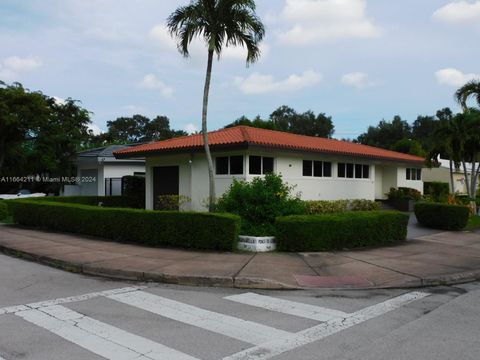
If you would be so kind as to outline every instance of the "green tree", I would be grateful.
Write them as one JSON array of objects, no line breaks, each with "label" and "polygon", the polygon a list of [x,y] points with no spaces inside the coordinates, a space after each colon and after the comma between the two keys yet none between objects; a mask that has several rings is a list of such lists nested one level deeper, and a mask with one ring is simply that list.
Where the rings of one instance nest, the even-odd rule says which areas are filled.
[{"label": "green tree", "polygon": [[422,147],[421,143],[416,140],[412,139],[402,139],[398,141],[391,147],[391,151],[392,150],[400,152],[407,154],[419,156],[425,156],[425,152]]},{"label": "green tree", "polygon": [[376,126],[370,126],[366,133],[361,134],[356,141],[362,144],[388,149],[391,149],[392,146],[400,140],[407,138],[407,139],[411,138],[411,128],[407,121],[401,119],[397,114],[391,122],[383,120]]},{"label": "green tree", "polygon": [[247,48],[247,66],[257,61],[261,53],[258,45],[263,39],[265,32],[264,26],[255,13],[256,7],[254,0],[194,0],[189,5],[180,7],[171,14],[166,22],[171,34],[178,39],[178,49],[183,56],[189,57],[189,44],[196,37],[202,37],[207,45],[208,51],[208,57],[203,99],[202,122],[202,132],[209,173],[209,210],[213,209],[215,202],[215,190],[213,164],[208,141],[207,116],[210,84],[211,80],[213,60],[215,54],[220,58],[223,48],[231,46],[241,46]]},{"label": "green tree", "polygon": [[457,90],[455,94],[456,101],[463,107],[464,112],[468,112],[469,110],[467,103],[468,99],[472,97],[476,99],[478,106],[480,106],[480,80],[472,80]]},{"label": "green tree", "polygon": [[146,129],[149,123],[150,123],[150,119],[142,115],[137,114],[130,117],[120,117],[113,121],[107,121],[108,132],[110,136],[113,141],[123,143],[133,143],[141,141],[145,136]]}]

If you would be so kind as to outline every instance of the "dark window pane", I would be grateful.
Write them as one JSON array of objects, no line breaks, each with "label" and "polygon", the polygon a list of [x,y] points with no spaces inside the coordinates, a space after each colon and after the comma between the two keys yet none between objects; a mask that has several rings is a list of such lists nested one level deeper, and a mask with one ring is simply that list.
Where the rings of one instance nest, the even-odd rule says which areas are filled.
[{"label": "dark window pane", "polygon": [[243,174],[243,156],[231,156],[230,159],[230,174],[233,175],[239,175]]},{"label": "dark window pane", "polygon": [[412,169],[408,168],[406,170],[406,179],[409,180],[411,179],[411,170]]},{"label": "dark window pane", "polygon": [[370,177],[369,169],[370,169],[369,165],[363,165],[363,178],[365,179],[369,179]]},{"label": "dark window pane", "polygon": [[312,161],[308,161],[304,160],[303,163],[303,176],[312,176]]},{"label": "dark window pane", "polygon": [[421,169],[417,169],[417,180],[421,180],[421,174],[422,170]]},{"label": "dark window pane", "polygon": [[324,167],[323,176],[326,177],[331,177],[332,175],[332,163],[330,162],[325,162],[323,163]]},{"label": "dark window pane", "polygon": [[344,163],[338,163],[338,177],[343,178],[345,178],[346,172],[346,164]]},{"label": "dark window pane", "polygon": [[362,165],[360,164],[355,164],[355,178],[362,178]]},{"label": "dark window pane", "polygon": [[270,157],[263,157],[263,174],[272,173],[274,172],[274,158]]},{"label": "dark window pane", "polygon": [[347,170],[346,171],[346,177],[349,178],[353,178],[354,176],[354,165],[350,163],[347,163],[346,166]]},{"label": "dark window pane", "polygon": [[259,156],[249,156],[249,172],[250,174],[259,175],[261,174],[261,157]]},{"label": "dark window pane", "polygon": [[217,157],[216,160],[216,174],[219,175],[228,175],[228,157]]},{"label": "dark window pane", "polygon": [[319,161],[314,161],[314,176],[317,177],[323,177],[323,162]]}]

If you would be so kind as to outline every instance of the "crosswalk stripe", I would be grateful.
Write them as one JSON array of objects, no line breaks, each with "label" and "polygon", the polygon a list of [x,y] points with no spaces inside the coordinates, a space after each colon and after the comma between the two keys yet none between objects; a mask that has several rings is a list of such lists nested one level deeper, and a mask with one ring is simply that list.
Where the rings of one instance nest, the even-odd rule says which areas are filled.
[{"label": "crosswalk stripe", "polygon": [[223,360],[259,360],[268,359],[294,349],[322,339],[363,322],[374,318],[412,302],[424,298],[430,294],[418,292],[412,292],[400,296],[366,308],[346,316],[346,318],[331,320],[283,338],[274,340],[251,348],[224,358]]},{"label": "crosswalk stripe", "polygon": [[252,344],[257,345],[292,334],[289,332],[273,328],[265,325],[210,311],[141,291],[127,293],[111,295],[108,298],[127,304],[158,315],[204,329]]},{"label": "crosswalk stripe", "polygon": [[344,312],[332,309],[286,300],[271,297],[252,293],[246,293],[225,297],[224,299],[252,306],[263,308],[269,310],[319,321],[326,321],[338,318],[343,318],[348,315]]},{"label": "crosswalk stripe", "polygon": [[63,338],[107,359],[116,360],[158,360],[162,359],[181,360],[196,360],[196,358],[137,335],[135,335],[115,327],[99,321],[59,305],[47,307],[19,312],[14,315],[16,315]]}]

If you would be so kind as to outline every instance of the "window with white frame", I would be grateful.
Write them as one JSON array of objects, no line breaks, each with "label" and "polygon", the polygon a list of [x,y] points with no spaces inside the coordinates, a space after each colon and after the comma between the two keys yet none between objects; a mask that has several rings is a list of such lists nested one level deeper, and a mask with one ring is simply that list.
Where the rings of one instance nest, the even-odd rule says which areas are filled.
[{"label": "window with white frame", "polygon": [[217,157],[215,166],[216,170],[216,175],[241,175],[244,173],[243,169],[244,165],[243,160],[243,156],[233,156]]},{"label": "window with white frame", "polygon": [[307,160],[303,160],[303,176],[310,177],[332,177],[332,162],[321,161]]},{"label": "window with white frame", "polygon": [[338,178],[365,179],[370,179],[370,166],[365,164],[342,163],[338,163],[337,174]]},{"label": "window with white frame", "polygon": [[253,155],[249,156],[249,174],[254,175],[263,175],[269,173],[273,173],[274,171],[274,158],[272,157],[258,156],[251,156]]},{"label": "window with white frame", "polygon": [[417,168],[407,168],[406,171],[406,180],[420,181],[421,179],[421,169]]}]

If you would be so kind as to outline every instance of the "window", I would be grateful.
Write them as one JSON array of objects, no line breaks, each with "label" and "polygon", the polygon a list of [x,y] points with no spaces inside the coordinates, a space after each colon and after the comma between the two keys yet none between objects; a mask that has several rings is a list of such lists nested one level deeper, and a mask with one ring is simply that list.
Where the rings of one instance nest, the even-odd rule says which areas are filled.
[{"label": "window", "polygon": [[420,181],[421,179],[421,169],[413,168],[407,168],[406,171],[406,179],[409,180]]},{"label": "window", "polygon": [[105,181],[105,195],[108,196],[118,196],[122,195],[122,178],[106,178]]},{"label": "window", "polygon": [[370,166],[364,164],[342,163],[338,163],[338,177],[341,178],[370,179]]},{"label": "window", "polygon": [[249,156],[249,174],[256,175],[260,175],[269,173],[273,173],[274,169],[274,158],[272,157],[253,156]]},{"label": "window", "polygon": [[310,176],[319,177],[331,177],[331,169],[332,167],[330,162],[304,160],[303,163],[303,176],[307,176],[312,177]]},{"label": "window", "polygon": [[232,156],[228,157],[216,157],[216,175],[239,175],[243,174],[243,156]]}]

